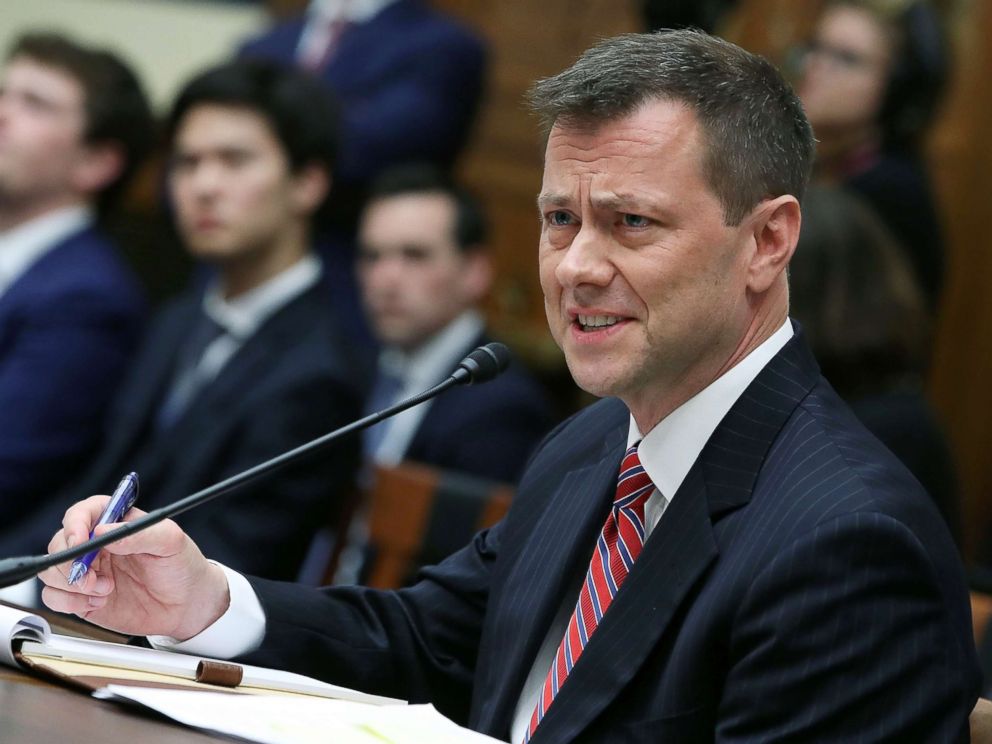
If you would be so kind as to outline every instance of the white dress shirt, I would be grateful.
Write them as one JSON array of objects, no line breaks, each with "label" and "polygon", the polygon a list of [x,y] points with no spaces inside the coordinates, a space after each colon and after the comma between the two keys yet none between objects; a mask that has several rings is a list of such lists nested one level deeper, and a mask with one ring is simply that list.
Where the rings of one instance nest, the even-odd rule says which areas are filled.
[{"label": "white dress shirt", "polygon": [[36,262],[66,238],[92,224],[93,220],[92,210],[84,206],[73,206],[54,211],[28,221],[0,234],[0,296],[12,285]]},{"label": "white dress shirt", "polygon": [[[643,436],[631,416],[628,431],[628,447],[640,440],[639,455],[642,464],[656,488],[645,505],[645,541],[649,537],[712,433],[747,387],[793,335],[791,323],[787,320],[778,330],[730,370],[679,407]],[[150,641],[156,647],[228,659],[259,647],[265,633],[264,613],[257,597],[244,577],[221,565],[228,578],[231,601],[228,611],[212,625],[196,636],[183,642],[160,636],[151,636]],[[575,601],[574,595],[565,601],[546,636],[525,682],[512,722],[511,741],[522,741],[543,682],[571,616]]]},{"label": "white dress shirt", "polygon": [[[787,320],[777,331],[727,372],[672,412],[645,435],[640,432],[632,415],[629,424],[627,442],[628,448],[639,441],[638,456],[655,489],[645,504],[645,542],[649,538],[707,441],[733,405],[760,372],[794,334],[791,323]],[[543,684],[571,618],[579,590],[576,586],[575,595],[563,603],[540,648],[526,680],[513,716],[510,742],[522,742],[540,695]]]},{"label": "white dress shirt", "polygon": [[198,381],[203,385],[213,379],[241,347],[267,319],[318,282],[322,273],[322,263],[318,257],[308,254],[295,263],[251,290],[230,299],[223,298],[218,279],[204,293],[202,311],[224,331],[205,348],[197,366]]}]

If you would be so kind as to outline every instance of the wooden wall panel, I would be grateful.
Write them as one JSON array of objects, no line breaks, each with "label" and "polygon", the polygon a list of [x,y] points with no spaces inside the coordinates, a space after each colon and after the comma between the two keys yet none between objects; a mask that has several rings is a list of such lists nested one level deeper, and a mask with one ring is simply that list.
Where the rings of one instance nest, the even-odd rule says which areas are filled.
[{"label": "wooden wall panel", "polygon": [[992,458],[987,454],[992,437],[992,294],[988,285],[992,272],[992,240],[988,218],[992,204],[992,138],[992,88],[988,83],[992,65],[992,54],[988,42],[992,35],[992,4],[984,0],[967,0],[959,4],[950,17],[955,45],[955,77],[941,120],[932,140],[930,161],[947,226],[949,250],[947,284],[938,322],[931,388],[932,399],[943,416],[958,459],[964,504],[967,555],[974,556],[982,543],[987,542],[992,519]]}]

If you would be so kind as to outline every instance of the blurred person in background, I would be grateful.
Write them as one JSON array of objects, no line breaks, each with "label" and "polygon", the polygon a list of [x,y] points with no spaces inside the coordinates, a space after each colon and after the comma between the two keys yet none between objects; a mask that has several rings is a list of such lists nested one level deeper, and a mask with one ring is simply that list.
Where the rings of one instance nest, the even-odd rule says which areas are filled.
[{"label": "blurred person in background", "polygon": [[[488,247],[488,230],[481,204],[436,168],[425,164],[413,164],[388,170],[374,184],[360,221],[357,273],[366,313],[381,350],[366,413],[375,412],[442,382],[473,349],[491,340],[479,306],[492,285],[493,272]],[[362,434],[367,486],[373,482],[372,466],[394,466],[404,461],[421,462],[444,470],[515,485],[533,449],[552,426],[551,406],[542,387],[515,363],[507,371],[480,387],[458,388],[369,428]],[[370,558],[365,515],[360,515],[351,527],[335,578],[336,583],[359,582]],[[447,516],[442,508],[431,515],[431,526],[444,533]]]},{"label": "blurred person in background", "polygon": [[[483,93],[486,59],[484,44],[475,32],[431,6],[426,0],[311,0],[304,14],[289,18],[241,46],[240,57],[270,59],[311,72],[331,90],[340,104],[340,158],[335,170],[334,196],[322,217],[318,245],[330,282],[336,288],[333,300],[339,312],[359,318],[361,305],[354,275],[356,222],[371,182],[386,169],[409,162],[429,162],[447,172],[466,146]],[[371,331],[357,320],[347,328],[351,341],[373,347]]]},{"label": "blurred person in background", "polygon": [[930,330],[924,295],[901,247],[872,210],[855,195],[831,187],[811,187],[803,204],[803,222],[798,245],[790,267],[790,315],[802,324],[825,377],[870,431],[909,468],[937,504],[959,546],[961,531],[959,494],[952,453],[940,423],[926,398],[923,381]]},{"label": "blurred person in background", "polygon": [[118,57],[105,50],[87,47],[57,34],[35,33],[20,37],[9,52],[0,77],[0,517],[5,531],[14,531],[71,479],[99,445],[103,412],[115,393],[139,337],[145,310],[143,292],[98,222],[110,209],[154,141],[154,125],[147,101],[134,74]]},{"label": "blurred person in background", "polygon": [[944,253],[941,225],[922,152],[923,141],[941,98],[948,73],[948,50],[936,11],[924,0],[829,0],[805,49],[798,91],[818,141],[815,177],[821,182],[840,184],[865,199],[889,228],[907,254],[931,313],[937,309],[944,270]]},{"label": "blurred person in background", "polygon": [[[305,75],[266,61],[230,63],[201,73],[180,92],[168,122],[171,155],[167,180],[181,236],[190,255],[212,268],[209,280],[172,301],[157,315],[110,413],[106,444],[87,473],[65,494],[65,504],[90,491],[109,493],[123,474],[136,470],[141,481],[139,501],[148,510],[170,503],[354,420],[360,410],[363,374],[344,339],[322,279],[322,264],[310,247],[310,220],[328,194],[337,142],[333,129],[334,107],[325,90]],[[343,507],[359,460],[358,443],[346,443],[254,485],[232,501],[216,501],[179,518],[211,557],[272,578],[294,578],[311,535]],[[40,533],[50,532],[55,515],[39,522]]]},{"label": "blurred person in background", "polygon": [[[472,349],[490,340],[480,309],[493,278],[485,219],[479,202],[431,166],[413,165],[388,171],[376,182],[360,221],[357,271],[364,304],[373,330],[382,347],[375,384],[368,405],[370,413],[443,381]],[[551,426],[550,407],[540,386],[515,363],[503,374],[479,388],[459,388],[365,431],[365,459],[387,466],[410,459],[507,483],[516,483],[532,449]]]},{"label": "blurred person in background", "polygon": [[465,144],[482,94],[486,57],[480,37],[422,0],[311,0],[305,14],[284,22],[242,45],[241,56],[272,59],[309,70],[329,86],[341,104],[341,157],[335,173],[338,189],[367,185],[388,166],[414,161],[427,161],[446,169],[452,165]]}]

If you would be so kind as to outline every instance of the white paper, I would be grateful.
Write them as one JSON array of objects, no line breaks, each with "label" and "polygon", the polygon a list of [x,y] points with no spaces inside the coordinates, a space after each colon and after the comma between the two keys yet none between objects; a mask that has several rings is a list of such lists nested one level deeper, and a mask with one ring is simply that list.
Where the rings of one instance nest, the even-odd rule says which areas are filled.
[{"label": "white paper", "polygon": [[314,698],[257,695],[247,696],[233,694],[110,685],[93,694],[101,699],[127,701],[145,706],[188,726],[264,744],[325,744],[332,741],[336,744],[496,744],[497,740],[460,727],[444,717],[429,705],[389,706],[373,706],[344,701]]},{"label": "white paper", "polygon": [[0,662],[10,666],[18,666],[12,651],[13,640],[26,639],[37,641],[43,641],[50,636],[50,628],[48,622],[43,618],[26,611],[0,604]]}]

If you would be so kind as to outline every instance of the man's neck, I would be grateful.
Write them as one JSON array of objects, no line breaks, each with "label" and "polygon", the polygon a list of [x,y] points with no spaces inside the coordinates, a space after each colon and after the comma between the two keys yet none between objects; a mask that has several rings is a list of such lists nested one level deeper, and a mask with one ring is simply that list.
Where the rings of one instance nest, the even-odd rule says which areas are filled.
[{"label": "man's neck", "polygon": [[787,290],[783,286],[780,291],[785,293],[784,301],[771,303],[777,309],[773,312],[758,313],[738,339],[732,351],[724,355],[722,362],[716,361],[705,369],[700,369],[691,377],[687,377],[659,395],[657,390],[643,391],[643,395],[635,397],[620,396],[627,405],[640,431],[645,434],[653,429],[659,422],[732,369],[779,330],[788,318]]},{"label": "man's neck", "polygon": [[254,251],[245,257],[225,262],[218,267],[220,272],[220,289],[224,298],[230,300],[249,292],[292,266],[309,253],[309,241],[307,235],[295,235],[283,239],[279,244]]},{"label": "man's neck", "polygon": [[86,199],[75,195],[65,194],[43,199],[21,200],[0,194],[0,233],[14,229],[31,221],[67,208],[91,206]]}]

